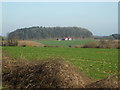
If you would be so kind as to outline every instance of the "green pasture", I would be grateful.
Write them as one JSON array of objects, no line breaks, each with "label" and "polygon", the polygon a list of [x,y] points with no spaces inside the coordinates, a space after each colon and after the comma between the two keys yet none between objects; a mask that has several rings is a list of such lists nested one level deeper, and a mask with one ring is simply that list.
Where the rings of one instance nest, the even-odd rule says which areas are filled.
[{"label": "green pasture", "polygon": [[54,47],[3,47],[3,53],[4,53],[10,57],[11,57],[17,60],[41,60],[52,59],[56,59],[65,60],[77,67],[80,71],[84,72],[87,76],[92,78],[95,79],[100,79],[104,78],[109,75],[116,74],[118,70],[118,49],[106,49],[88,48],[68,48],[58,47],[60,48]]},{"label": "green pasture", "polygon": [[67,47],[77,45],[83,45],[89,42],[96,41],[94,40],[76,40],[66,41],[62,40],[64,41],[51,40],[36,40],[36,41],[48,46],[62,46]]}]

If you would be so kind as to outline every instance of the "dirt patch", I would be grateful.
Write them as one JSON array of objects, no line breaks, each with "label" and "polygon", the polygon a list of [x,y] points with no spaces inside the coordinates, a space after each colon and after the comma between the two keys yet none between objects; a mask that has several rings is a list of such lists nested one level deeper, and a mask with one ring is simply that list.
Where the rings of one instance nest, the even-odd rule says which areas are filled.
[{"label": "dirt patch", "polygon": [[3,86],[4,88],[8,88],[15,89],[15,90],[19,88],[118,88],[118,84],[120,83],[118,79],[118,75],[113,75],[101,80],[93,82],[94,81],[84,75],[83,73],[77,71],[75,67],[74,67],[68,63],[62,60],[58,60],[40,61],[35,61],[21,60],[17,60],[11,59],[7,57],[3,57],[3,74],[2,72]]},{"label": "dirt patch", "polygon": [[[78,72],[74,70],[74,69],[71,65],[64,61],[60,60],[53,60],[41,62],[32,63],[31,61],[20,61],[19,60],[19,65],[17,64],[18,62],[17,62],[14,60],[8,60],[8,62],[3,62],[4,66],[3,67],[3,86],[7,88],[11,88],[15,89],[20,88],[85,88],[85,85],[90,83],[91,81],[91,80],[81,73]],[[12,64],[10,64],[11,62],[12,61]]]},{"label": "dirt patch", "polygon": [[[86,88],[118,88],[118,87],[120,84],[120,80],[118,78],[120,75],[114,75],[110,76],[104,79],[97,81],[86,86]],[[120,88],[120,87],[119,86],[119,88]]]}]

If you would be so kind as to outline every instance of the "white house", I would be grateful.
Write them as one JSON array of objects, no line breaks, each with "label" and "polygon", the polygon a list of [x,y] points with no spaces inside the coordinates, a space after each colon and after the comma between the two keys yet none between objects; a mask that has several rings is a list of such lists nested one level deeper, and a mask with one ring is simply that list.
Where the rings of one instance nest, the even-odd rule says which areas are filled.
[{"label": "white house", "polygon": [[72,38],[70,37],[65,37],[64,40],[72,40]]},{"label": "white house", "polygon": [[72,40],[71,36],[70,38],[69,36],[69,40]]},{"label": "white house", "polygon": [[72,40],[72,38],[70,37],[63,37],[65,38],[60,39],[62,38],[57,39],[58,41],[65,40]]}]

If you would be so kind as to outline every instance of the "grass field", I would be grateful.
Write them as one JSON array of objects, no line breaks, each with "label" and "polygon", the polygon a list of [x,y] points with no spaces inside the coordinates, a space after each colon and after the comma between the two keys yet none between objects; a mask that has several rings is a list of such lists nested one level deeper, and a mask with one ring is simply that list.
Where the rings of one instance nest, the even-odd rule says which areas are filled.
[{"label": "grass field", "polygon": [[94,40],[76,40],[68,41],[64,41],[50,40],[36,40],[36,41],[48,46],[62,46],[67,47],[77,45],[83,45],[89,42],[96,41]]},{"label": "grass field", "polygon": [[3,52],[10,57],[11,57],[17,60],[17,59],[20,60],[44,60],[49,58],[56,59],[62,59],[67,61],[72,64],[78,68],[79,68],[79,70],[83,72],[88,76],[94,79],[101,79],[109,75],[117,73],[118,69],[118,49],[105,49],[87,48],[65,48],[59,47],[61,48],[51,47],[3,47]]}]

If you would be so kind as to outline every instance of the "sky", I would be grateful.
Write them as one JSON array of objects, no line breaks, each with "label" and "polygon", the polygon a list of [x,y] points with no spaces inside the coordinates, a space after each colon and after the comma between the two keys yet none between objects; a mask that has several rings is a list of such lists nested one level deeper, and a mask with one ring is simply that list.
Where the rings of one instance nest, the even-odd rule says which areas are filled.
[{"label": "sky", "polygon": [[36,26],[44,26],[48,27],[61,26],[61,27],[66,26],[75,26],[79,27],[86,28],[91,31],[94,35],[104,36],[105,35],[110,35],[114,33],[118,33],[118,3],[116,2],[2,2],[2,6],[0,2],[0,7],[2,7],[2,13],[0,8],[0,14],[2,14],[2,18],[1,16],[0,19],[2,19],[2,22],[0,21],[2,24],[2,33],[0,31],[0,35],[4,35],[4,36],[13,31],[20,28]]}]

